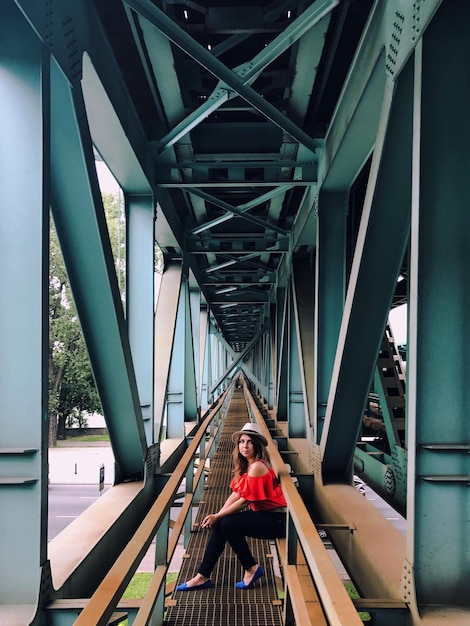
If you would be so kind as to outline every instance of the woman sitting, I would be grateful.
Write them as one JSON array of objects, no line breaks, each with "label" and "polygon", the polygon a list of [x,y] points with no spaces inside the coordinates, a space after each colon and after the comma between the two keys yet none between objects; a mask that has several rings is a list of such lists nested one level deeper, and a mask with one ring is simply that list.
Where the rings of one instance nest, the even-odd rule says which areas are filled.
[{"label": "woman sitting", "polygon": [[251,589],[257,580],[263,576],[264,570],[255,560],[247,544],[246,537],[262,539],[272,539],[286,537],[286,502],[279,482],[271,466],[267,446],[267,441],[256,423],[246,423],[241,430],[233,433],[232,440],[236,445],[234,452],[234,475],[230,485],[232,492],[220,510],[216,513],[208,515],[202,520],[201,527],[212,529],[205,552],[197,573],[192,579],[178,586],[176,591],[190,591],[212,587],[210,575],[227,542],[235,552],[244,570],[244,578],[236,583],[236,587],[242,589]]}]

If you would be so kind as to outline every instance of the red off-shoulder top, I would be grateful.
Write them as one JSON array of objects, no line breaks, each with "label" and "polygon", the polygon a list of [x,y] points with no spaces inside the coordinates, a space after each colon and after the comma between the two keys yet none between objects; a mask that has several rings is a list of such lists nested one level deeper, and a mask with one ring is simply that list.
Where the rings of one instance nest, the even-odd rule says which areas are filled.
[{"label": "red off-shoulder top", "polygon": [[268,472],[262,476],[256,477],[251,477],[246,473],[242,474],[239,479],[233,478],[230,484],[230,488],[234,491],[239,493],[241,497],[248,501],[252,511],[268,511],[272,509],[286,506],[286,501],[277,477],[272,468],[268,466]]}]

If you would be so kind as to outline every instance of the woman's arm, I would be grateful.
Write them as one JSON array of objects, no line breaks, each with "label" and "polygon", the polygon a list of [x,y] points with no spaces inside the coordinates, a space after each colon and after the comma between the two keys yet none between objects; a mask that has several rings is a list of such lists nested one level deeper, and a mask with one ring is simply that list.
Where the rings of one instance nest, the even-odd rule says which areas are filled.
[{"label": "woman's arm", "polygon": [[244,498],[242,498],[238,492],[233,492],[226,501],[221,509],[217,513],[206,516],[203,520],[201,524],[201,528],[209,528],[221,518],[232,514],[240,511],[246,507],[248,503]]},{"label": "woman's arm", "polygon": [[222,511],[228,507],[240,498],[240,494],[237,492],[233,491],[224,504],[221,508],[219,512]]}]

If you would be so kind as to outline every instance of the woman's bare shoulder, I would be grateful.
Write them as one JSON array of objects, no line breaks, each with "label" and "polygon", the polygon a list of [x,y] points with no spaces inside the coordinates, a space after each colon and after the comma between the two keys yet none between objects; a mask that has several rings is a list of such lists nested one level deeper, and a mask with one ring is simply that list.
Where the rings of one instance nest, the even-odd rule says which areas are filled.
[{"label": "woman's bare shoulder", "polygon": [[248,475],[251,477],[259,477],[263,476],[268,473],[269,470],[264,462],[260,460],[254,462],[249,466],[248,471]]}]

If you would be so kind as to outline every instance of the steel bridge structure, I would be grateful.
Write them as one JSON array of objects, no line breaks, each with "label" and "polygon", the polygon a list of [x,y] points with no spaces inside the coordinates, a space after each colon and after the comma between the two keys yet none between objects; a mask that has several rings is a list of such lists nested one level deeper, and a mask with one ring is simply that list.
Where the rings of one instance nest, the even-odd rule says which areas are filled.
[{"label": "steel bridge structure", "polygon": [[[177,536],[191,534],[191,511],[200,504],[204,480],[234,396],[244,396],[249,417],[264,426],[289,501],[288,535],[283,564],[285,593],[282,623],[351,626],[362,622],[324,558],[315,524],[324,526],[373,620],[379,626],[458,626],[470,623],[470,437],[467,330],[470,319],[470,216],[468,195],[470,129],[469,0],[0,0],[0,625],[117,624],[122,593],[150,541],[157,540],[157,555],[151,589],[140,607],[123,608],[131,624],[162,624],[169,618],[164,579]],[[57,234],[115,458],[115,481],[108,493],[51,542],[47,542],[48,512],[49,253],[51,220]],[[103,160],[122,189],[126,287],[122,304],[95,162]],[[356,473],[408,520],[404,538],[352,486]],[[406,370],[389,322],[391,309],[407,306]],[[169,511],[183,485],[185,495],[178,520],[170,524]],[[323,611],[313,617],[306,578]],[[156,282],[156,245],[163,255],[163,271]],[[293,488],[286,462],[299,479]]]}]

